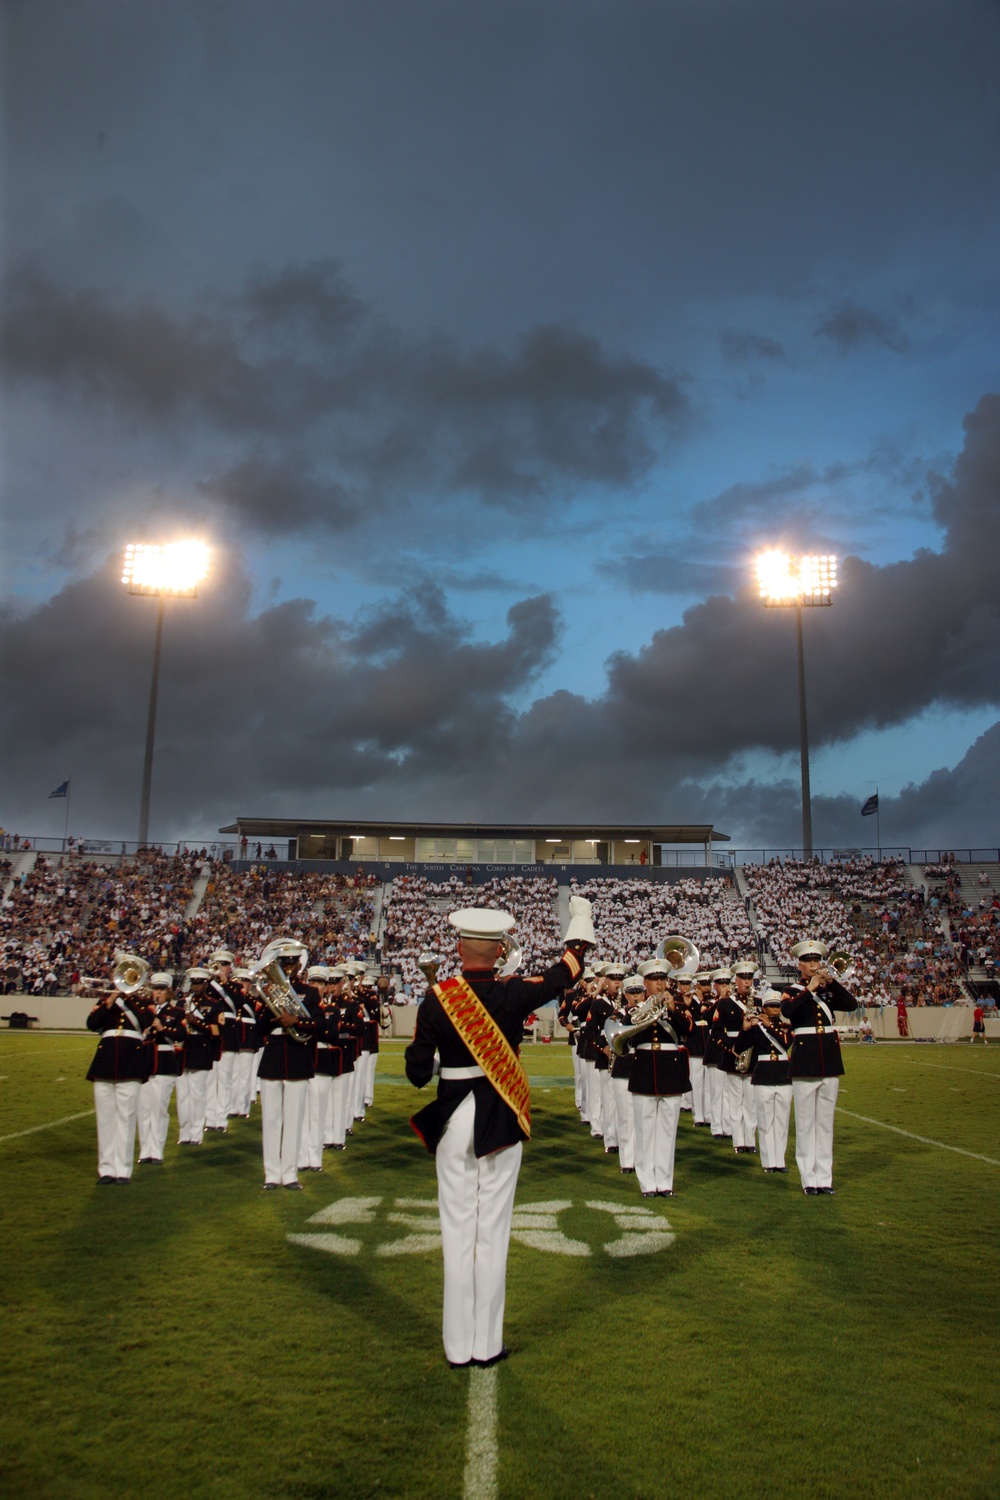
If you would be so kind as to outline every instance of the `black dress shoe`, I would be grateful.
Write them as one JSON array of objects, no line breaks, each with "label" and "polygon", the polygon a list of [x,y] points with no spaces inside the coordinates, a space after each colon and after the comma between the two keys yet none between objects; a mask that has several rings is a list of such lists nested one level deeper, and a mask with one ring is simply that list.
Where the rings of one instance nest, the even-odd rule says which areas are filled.
[{"label": "black dress shoe", "polygon": [[97,1179],[98,1185],[113,1185],[116,1181],[115,1177],[108,1175],[102,1175]]},{"label": "black dress shoe", "polygon": [[674,1190],[658,1190],[655,1196],[671,1198],[675,1195]]},{"label": "black dress shoe", "polygon": [[815,1187],[804,1187],[803,1190],[804,1194],[808,1196],[813,1196],[818,1195],[820,1190]]},{"label": "black dress shoe", "polygon": [[604,1146],[605,1154],[619,1154],[619,1146]]},{"label": "black dress shoe", "polygon": [[448,1361],[450,1369],[463,1369],[471,1367],[476,1362],[470,1359],[470,1360],[463,1362],[456,1362]]},{"label": "black dress shoe", "polygon": [[280,1184],[270,1182],[266,1182],[263,1186],[262,1191],[274,1191],[279,1189]]},{"label": "black dress shoe", "polygon": [[653,1191],[643,1192],[642,1195],[643,1198],[651,1198],[657,1196],[657,1192],[654,1190]]},{"label": "black dress shoe", "polygon": [[815,1189],[815,1193],[822,1195],[834,1195],[835,1191],[832,1186],[826,1186]]},{"label": "black dress shoe", "polygon": [[298,1181],[281,1185],[287,1190],[303,1191],[303,1185]]},{"label": "black dress shoe", "polygon": [[469,1363],[476,1368],[489,1368],[509,1358],[510,1354],[510,1350],[505,1345],[497,1355],[482,1360],[472,1359]]},{"label": "black dress shoe", "polygon": [[114,1179],[115,1183],[119,1185],[129,1185],[131,1179],[129,1177],[121,1176]]},{"label": "black dress shoe", "polygon": [[635,1167],[621,1167],[620,1170],[622,1174],[627,1174],[634,1175],[635,1171]]}]

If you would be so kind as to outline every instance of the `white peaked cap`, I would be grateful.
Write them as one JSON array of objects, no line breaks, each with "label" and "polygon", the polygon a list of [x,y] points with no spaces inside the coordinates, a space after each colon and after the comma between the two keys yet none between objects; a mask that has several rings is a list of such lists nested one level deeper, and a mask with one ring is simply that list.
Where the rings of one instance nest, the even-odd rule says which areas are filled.
[{"label": "white peaked cap", "polygon": [[152,987],[160,987],[173,988],[173,977],[172,973],[165,971],[160,971],[152,974],[148,984]]},{"label": "white peaked cap", "polygon": [[752,977],[757,973],[758,966],[755,960],[749,959],[738,961],[731,966],[731,972],[734,977]]},{"label": "white peaked cap", "polygon": [[330,972],[329,968],[325,965],[313,965],[308,968],[306,978],[311,981],[317,980],[324,982],[329,978]]},{"label": "white peaked cap", "polygon": [[643,977],[670,977],[674,972],[671,966],[663,959],[653,958],[640,965],[638,973]]},{"label": "white peaked cap", "polygon": [[807,939],[801,941],[793,946],[790,951],[794,959],[811,958],[822,960],[826,958],[830,951],[828,945],[819,940]]},{"label": "white peaked cap", "polygon": [[500,941],[515,925],[516,918],[508,912],[498,910],[479,908],[462,908],[448,915],[448,923],[456,929],[460,937],[472,940],[491,941]]}]

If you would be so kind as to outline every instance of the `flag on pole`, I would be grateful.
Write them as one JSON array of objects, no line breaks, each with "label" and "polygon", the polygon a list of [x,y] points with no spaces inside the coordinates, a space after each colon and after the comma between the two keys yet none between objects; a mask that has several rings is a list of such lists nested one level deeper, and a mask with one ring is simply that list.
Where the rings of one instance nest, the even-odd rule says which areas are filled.
[{"label": "flag on pole", "polygon": [[877,815],[879,808],[879,798],[877,792],[868,798],[861,809],[861,816]]},{"label": "flag on pole", "polygon": [[70,780],[67,780],[57,787],[54,791],[49,794],[49,800],[56,798],[65,798],[69,797]]}]

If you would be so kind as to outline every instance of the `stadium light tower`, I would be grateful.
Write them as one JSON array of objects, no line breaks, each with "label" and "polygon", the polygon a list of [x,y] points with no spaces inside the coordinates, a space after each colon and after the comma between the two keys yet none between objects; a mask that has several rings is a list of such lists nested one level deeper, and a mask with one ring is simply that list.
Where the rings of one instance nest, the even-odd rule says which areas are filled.
[{"label": "stadium light tower", "polygon": [[207,575],[210,555],[208,546],[199,540],[185,540],[166,544],[130,543],[126,546],[122,580],[130,594],[157,598],[158,602],[140,807],[138,841],[140,846],[147,844],[158,691],[158,684],[165,602],[168,597],[196,597],[199,585]]},{"label": "stadium light tower", "polygon": [[796,558],[777,550],[763,552],[756,560],[757,578],[764,607],[795,608],[797,648],[803,853],[806,860],[811,859],[813,851],[807,715],[802,618],[802,609],[810,607],[829,607],[832,603],[832,591],[837,585],[837,557],[827,554],[808,554]]}]

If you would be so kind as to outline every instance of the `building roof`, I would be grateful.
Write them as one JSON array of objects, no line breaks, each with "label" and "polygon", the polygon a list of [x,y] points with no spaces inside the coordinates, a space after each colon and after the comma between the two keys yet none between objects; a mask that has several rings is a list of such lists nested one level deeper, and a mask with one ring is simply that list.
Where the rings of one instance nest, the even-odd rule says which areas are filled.
[{"label": "building roof", "polygon": [[708,842],[729,842],[729,836],[706,824],[666,825],[634,825],[600,822],[582,824],[552,823],[512,823],[506,824],[386,821],[261,818],[239,816],[233,824],[219,829],[219,833],[258,838],[287,838],[320,833],[339,837],[492,838],[575,841],[596,840],[600,842],[631,839],[658,844],[704,844]]}]

